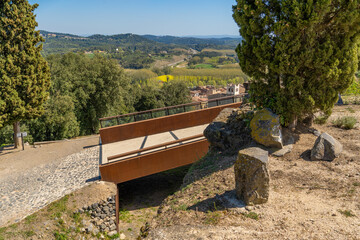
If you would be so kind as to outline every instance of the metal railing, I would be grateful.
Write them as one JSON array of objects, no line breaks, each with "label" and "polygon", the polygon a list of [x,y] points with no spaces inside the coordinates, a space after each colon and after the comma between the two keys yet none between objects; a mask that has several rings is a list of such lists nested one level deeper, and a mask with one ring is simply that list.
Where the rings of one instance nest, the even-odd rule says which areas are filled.
[{"label": "metal railing", "polygon": [[119,125],[134,122],[160,117],[167,116],[180,113],[192,111],[214,107],[232,103],[242,102],[243,98],[246,95],[244,94],[240,95],[236,95],[208,100],[208,101],[195,102],[186,104],[172,106],[144,111],[139,112],[135,112],[121,115],[107,117],[99,119],[101,128]]}]

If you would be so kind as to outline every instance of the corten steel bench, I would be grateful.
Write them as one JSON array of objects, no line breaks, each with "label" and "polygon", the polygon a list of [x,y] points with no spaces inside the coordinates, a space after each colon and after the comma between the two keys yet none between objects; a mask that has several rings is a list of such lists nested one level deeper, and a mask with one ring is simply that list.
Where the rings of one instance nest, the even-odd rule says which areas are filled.
[{"label": "corten steel bench", "polygon": [[[119,230],[119,188],[118,184],[124,182],[183,166],[191,164],[198,160],[206,154],[208,150],[209,144],[202,132],[209,123],[225,108],[232,108],[239,107],[242,102],[242,95],[228,97],[212,100],[207,102],[188,104],[136,113],[122,115],[100,119],[100,121],[110,121],[116,119],[115,126],[104,127],[100,129],[100,163],[99,167],[101,180],[115,183],[117,185],[116,200],[116,220],[117,230]],[[180,113],[168,114],[158,117],[154,114],[163,111],[168,113],[177,108],[182,108],[184,111]],[[144,147],[148,137],[157,143],[150,146]],[[131,122],[121,124],[124,118],[128,118],[129,116],[133,118]],[[145,114],[151,115],[150,119],[138,120]],[[134,146],[138,146],[142,143],[141,149],[137,149],[131,150]],[[185,111],[189,106],[196,110],[190,111]],[[175,139],[174,141],[167,132],[169,132]],[[102,126],[106,125],[102,122]]]}]

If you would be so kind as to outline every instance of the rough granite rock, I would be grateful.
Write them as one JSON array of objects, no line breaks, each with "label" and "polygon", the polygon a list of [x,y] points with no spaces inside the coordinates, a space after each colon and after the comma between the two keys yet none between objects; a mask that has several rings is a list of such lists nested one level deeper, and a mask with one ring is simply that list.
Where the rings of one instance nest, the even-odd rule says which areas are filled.
[{"label": "rough granite rock", "polygon": [[253,117],[249,107],[243,106],[239,109],[235,109],[229,108],[223,109],[210,125],[204,130],[204,134],[210,143],[210,148],[216,150],[225,151],[231,153],[236,153],[240,149],[247,145],[252,141],[249,128],[247,123],[244,119]]},{"label": "rough granite rock", "polygon": [[281,128],[279,120],[279,116],[275,114],[268,109],[263,109],[256,112],[250,123],[251,133],[252,138],[257,142],[267,147],[283,148],[282,139]]},{"label": "rough granite rock", "polygon": [[255,147],[251,147],[239,151],[237,160],[234,166],[235,173],[236,195],[239,200],[243,201],[246,205],[250,205],[261,204],[267,202],[269,195],[269,180],[270,180],[267,166],[268,162],[268,152],[260,148]]},{"label": "rough granite rock", "polygon": [[343,148],[341,143],[339,142],[330,135],[326,133],[322,133],[316,140],[314,145],[311,151],[311,160],[315,161],[318,160],[324,160],[331,161],[338,157],[342,151]]}]

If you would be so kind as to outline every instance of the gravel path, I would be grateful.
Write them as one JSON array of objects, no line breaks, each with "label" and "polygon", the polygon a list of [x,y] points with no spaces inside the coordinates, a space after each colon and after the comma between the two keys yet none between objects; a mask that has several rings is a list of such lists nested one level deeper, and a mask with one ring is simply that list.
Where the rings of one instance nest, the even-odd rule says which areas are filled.
[{"label": "gravel path", "polygon": [[35,167],[19,174],[13,175],[0,180],[0,226],[18,221],[49,204],[54,201],[75,190],[83,187],[100,178],[99,177],[98,163],[99,159],[99,147],[96,146],[68,156],[55,163],[48,164]]}]

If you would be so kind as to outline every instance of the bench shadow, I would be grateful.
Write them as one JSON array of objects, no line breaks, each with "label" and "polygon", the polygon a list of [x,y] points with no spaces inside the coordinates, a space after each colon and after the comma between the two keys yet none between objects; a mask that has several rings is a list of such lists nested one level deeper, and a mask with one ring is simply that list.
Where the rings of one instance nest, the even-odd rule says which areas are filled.
[{"label": "bench shadow", "polygon": [[134,210],[143,208],[159,206],[163,201],[167,197],[177,191],[181,185],[184,177],[190,166],[182,167],[155,174],[148,176],[136,179],[123,183],[118,184],[119,188],[120,202],[120,208],[128,210]]},{"label": "bench shadow", "polygon": [[85,181],[86,183],[93,182],[100,180],[101,180],[101,176],[95,176],[97,177],[90,178]]},{"label": "bench shadow", "polygon": [[86,149],[94,147],[99,146],[99,144],[96,144],[92,145],[84,146],[83,149]]}]

